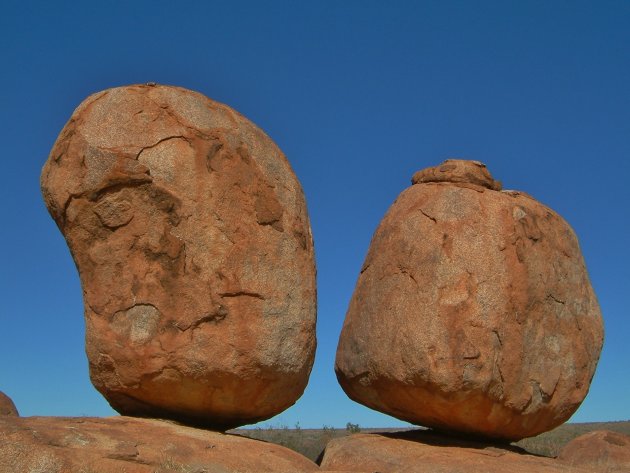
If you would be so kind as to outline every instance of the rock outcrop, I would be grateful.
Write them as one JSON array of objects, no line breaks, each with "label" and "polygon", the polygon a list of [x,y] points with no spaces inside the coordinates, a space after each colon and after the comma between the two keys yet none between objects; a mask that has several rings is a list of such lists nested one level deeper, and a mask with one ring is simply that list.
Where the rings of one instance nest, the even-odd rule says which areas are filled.
[{"label": "rock outcrop", "polygon": [[11,398],[4,393],[0,391],[0,416],[13,416],[17,417],[19,414],[17,409]]},{"label": "rock outcrop", "polygon": [[89,418],[38,417],[22,418],[0,417],[0,472],[76,473],[81,472],[116,473],[173,473],[177,472],[196,473],[209,473],[310,472],[319,470],[317,465],[295,452],[281,446],[242,437],[187,427],[164,421],[123,417]]},{"label": "rock outcrop", "polygon": [[92,383],[116,410],[125,415],[166,418],[223,429],[267,419],[292,405],[304,391],[314,358],[316,309],[315,267],[311,231],[302,189],[285,156],[259,128],[230,108],[189,90],[169,86],[138,85],[111,89],[90,96],[75,111],[56,142],[41,175],[42,191],[48,208],[67,241],[80,275],[84,298],[87,352]]},{"label": "rock outcrop", "polygon": [[443,165],[415,173],[412,186],[404,191],[388,211],[374,235],[349,307],[338,346],[335,369],[341,386],[353,400],[406,421],[446,431],[464,432],[505,440],[516,440],[552,429],[569,419],[586,396],[603,344],[603,322],[574,232],[559,215],[522,192],[500,191],[502,185],[493,179],[482,163],[448,159]]},{"label": "rock outcrop", "polygon": [[322,470],[339,471],[391,473],[509,473],[588,473],[593,471],[563,464],[554,459],[530,455],[516,448],[455,439],[438,435],[429,431],[406,431],[408,432],[377,434],[357,434],[331,440],[324,451],[320,465]]},{"label": "rock outcrop", "polygon": [[630,436],[617,432],[600,430],[587,433],[576,438],[564,446],[558,457],[559,460],[568,464],[582,467],[594,472],[609,473],[625,473],[630,472]]}]

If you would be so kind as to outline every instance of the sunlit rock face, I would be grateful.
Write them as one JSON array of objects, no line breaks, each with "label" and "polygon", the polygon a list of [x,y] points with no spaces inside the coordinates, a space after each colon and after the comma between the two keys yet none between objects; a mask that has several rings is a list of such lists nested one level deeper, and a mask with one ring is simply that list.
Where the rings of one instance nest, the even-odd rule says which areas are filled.
[{"label": "sunlit rock face", "polygon": [[568,420],[586,396],[603,344],[603,322],[574,232],[558,214],[522,192],[503,191],[482,163],[450,159],[441,165],[418,172],[388,211],[374,235],[351,300],[337,350],[336,373],[343,389],[355,401],[409,422],[455,432],[472,433],[495,438],[513,440],[547,431]]},{"label": "sunlit rock face", "polygon": [[110,89],[90,96],[77,108],[59,136],[42,171],[42,191],[49,210],[66,239],[80,274],[84,297],[87,352],[92,382],[116,410],[125,415],[171,418],[188,423],[228,428],[269,418],[293,404],[303,392],[311,370],[315,348],[316,297],[313,243],[303,191],[285,156],[261,130],[237,112],[198,93],[180,88],[155,85],[137,85]]}]

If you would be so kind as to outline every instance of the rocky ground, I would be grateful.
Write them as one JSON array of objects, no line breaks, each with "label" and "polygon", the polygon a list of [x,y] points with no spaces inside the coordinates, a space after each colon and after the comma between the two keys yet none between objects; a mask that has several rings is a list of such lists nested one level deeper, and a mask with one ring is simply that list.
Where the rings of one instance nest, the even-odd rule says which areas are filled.
[{"label": "rocky ground", "polygon": [[16,411],[0,416],[0,473],[28,472],[33,473],[224,473],[345,471],[390,473],[397,472],[489,473],[508,471],[514,472],[621,473],[630,471],[630,422],[583,424],[568,424],[543,435],[514,444],[499,444],[441,435],[429,430],[367,429],[357,432],[358,426],[352,424],[350,429],[320,429],[280,428],[239,429],[225,433],[183,426],[171,421],[134,418],[122,416],[103,418],[19,417]]},{"label": "rocky ground", "polygon": [[[349,428],[340,428],[324,427],[320,429],[305,429],[295,425],[292,429],[284,425],[270,425],[251,429],[236,429],[230,432],[282,445],[292,449],[316,461],[326,445],[330,440],[350,435],[353,431],[363,433],[397,433],[410,429],[404,428],[363,428],[351,424]],[[513,443],[512,445],[521,448],[530,454],[548,457],[557,457],[564,446],[579,436],[595,431],[610,431],[630,435],[630,420],[628,421],[584,423],[567,423],[551,431]]]},{"label": "rocky ground", "polygon": [[125,417],[91,418],[37,417],[22,418],[13,416],[0,416],[0,473],[201,473],[318,471],[318,466],[307,458],[285,447],[240,436],[187,427],[166,421]]}]

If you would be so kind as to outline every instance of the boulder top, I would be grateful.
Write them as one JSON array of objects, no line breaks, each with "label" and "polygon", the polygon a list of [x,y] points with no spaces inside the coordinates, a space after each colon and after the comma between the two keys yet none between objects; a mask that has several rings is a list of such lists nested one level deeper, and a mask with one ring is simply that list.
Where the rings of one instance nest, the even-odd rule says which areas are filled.
[{"label": "boulder top", "polygon": [[418,184],[436,182],[445,182],[459,184],[468,184],[482,187],[498,191],[502,189],[501,182],[494,180],[484,164],[478,161],[458,159],[448,159],[439,165],[423,169],[415,173],[412,178],[412,185]]}]

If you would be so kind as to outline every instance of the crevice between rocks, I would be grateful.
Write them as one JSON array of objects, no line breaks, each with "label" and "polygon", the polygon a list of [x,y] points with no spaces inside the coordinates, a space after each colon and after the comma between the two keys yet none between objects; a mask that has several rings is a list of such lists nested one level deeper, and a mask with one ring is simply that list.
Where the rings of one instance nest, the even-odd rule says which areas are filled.
[{"label": "crevice between rocks", "polygon": [[232,291],[234,292],[229,292],[219,293],[219,296],[224,298],[239,297],[244,296],[256,298],[261,300],[265,300],[265,297],[260,294],[255,292],[245,291]]},{"label": "crevice between rocks", "polygon": [[161,139],[152,145],[146,146],[141,148],[139,152],[136,155],[134,159],[139,160],[140,156],[145,150],[154,148],[164,142],[175,139],[181,139],[185,141],[190,144],[190,139],[182,135],[173,135]]},{"label": "crevice between rocks", "polygon": [[435,223],[437,223],[437,219],[434,217],[425,212],[422,208],[419,208],[420,212],[426,217],[431,220]]}]

